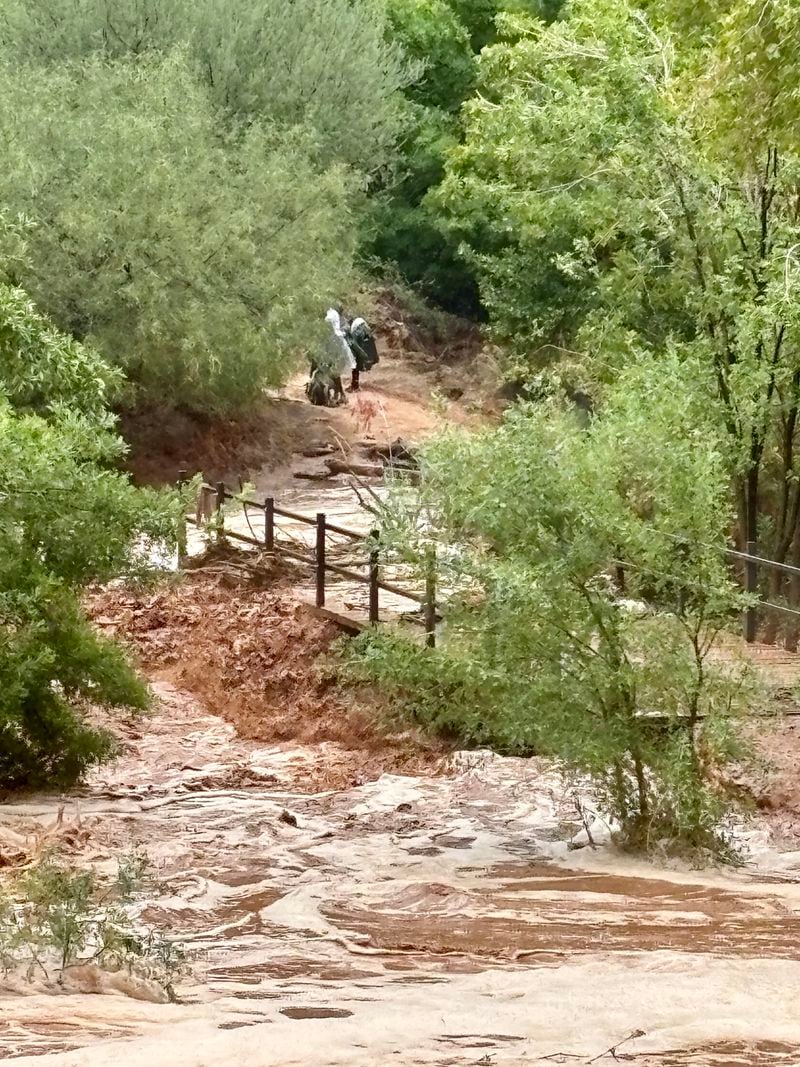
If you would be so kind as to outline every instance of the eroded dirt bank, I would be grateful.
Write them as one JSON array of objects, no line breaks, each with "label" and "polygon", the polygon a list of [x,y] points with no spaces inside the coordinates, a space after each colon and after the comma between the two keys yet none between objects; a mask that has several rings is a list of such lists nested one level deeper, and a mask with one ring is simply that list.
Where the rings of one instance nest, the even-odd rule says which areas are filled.
[{"label": "eroded dirt bank", "polygon": [[[296,784],[343,757],[336,743],[266,745],[238,739],[231,726],[167,683],[159,683],[160,707],[147,724],[130,722],[125,729],[126,752],[115,765],[100,770],[65,809],[66,846],[77,860],[101,865],[133,843],[143,844],[157,868],[161,888],[142,904],[142,920],[177,937],[187,949],[193,973],[179,988],[182,1004],[152,1004],[121,996],[0,994],[0,1052],[7,1057],[69,1065],[249,1065],[586,1063],[637,1031],[644,1031],[616,1053],[644,1064],[795,1064],[800,1061],[800,883],[800,855],[770,853],[762,830],[748,833],[756,865],[743,872],[664,870],[619,856],[610,847],[570,852],[566,842],[579,830],[573,799],[552,769],[535,761],[505,760],[481,754],[454,758],[449,773],[431,777],[387,775],[351,789],[300,792]],[[31,837],[56,823],[59,800],[35,797],[0,807],[0,827]]]},{"label": "eroded dirt bank", "polygon": [[336,685],[327,664],[343,632],[331,623],[314,617],[298,597],[307,594],[296,571],[273,562],[273,571],[263,564],[256,574],[267,582],[245,578],[236,567],[236,551],[212,558],[203,569],[188,572],[182,580],[165,584],[156,590],[116,587],[97,591],[86,604],[97,628],[123,642],[145,674],[159,682],[166,682],[198,700],[204,709],[231,722],[239,738],[268,743],[337,743],[338,758],[313,760],[302,774],[295,772],[295,784],[304,789],[341,788],[376,778],[382,773],[435,773],[447,749],[443,745],[405,724],[393,729],[382,724],[379,693],[360,695]]}]

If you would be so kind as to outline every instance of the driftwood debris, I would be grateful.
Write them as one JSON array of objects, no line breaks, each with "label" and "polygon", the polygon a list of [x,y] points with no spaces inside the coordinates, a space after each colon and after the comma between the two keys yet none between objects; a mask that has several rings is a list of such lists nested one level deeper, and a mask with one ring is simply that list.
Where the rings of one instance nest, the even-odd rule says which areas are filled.
[{"label": "driftwood debris", "polygon": [[356,443],[360,454],[354,454],[350,447],[345,451],[344,441],[339,440],[340,455],[333,446],[314,446],[301,453],[306,458],[317,458],[322,460],[326,469],[312,472],[296,471],[293,478],[311,481],[322,481],[338,475],[349,475],[364,479],[382,479],[387,468],[414,476],[419,469],[414,449],[400,438],[392,443],[382,444],[367,440]]},{"label": "driftwood debris", "polygon": [[390,444],[378,444],[374,442],[365,442],[363,447],[367,455],[386,464],[398,467],[416,469],[418,465],[415,449],[400,438]]},{"label": "driftwood debris", "polygon": [[331,472],[326,470],[326,471],[311,472],[305,471],[297,471],[293,472],[293,477],[296,479],[312,482],[327,482],[332,476]]},{"label": "driftwood debris", "polygon": [[379,478],[383,476],[384,468],[382,464],[361,463],[353,461],[347,462],[334,457],[330,457],[325,460],[325,464],[332,475],[339,474],[346,474],[353,475],[364,478],[370,478],[375,477]]},{"label": "driftwood debris", "polygon": [[334,448],[329,445],[324,446],[312,447],[302,451],[301,454],[304,458],[320,458],[329,456],[334,452]]}]

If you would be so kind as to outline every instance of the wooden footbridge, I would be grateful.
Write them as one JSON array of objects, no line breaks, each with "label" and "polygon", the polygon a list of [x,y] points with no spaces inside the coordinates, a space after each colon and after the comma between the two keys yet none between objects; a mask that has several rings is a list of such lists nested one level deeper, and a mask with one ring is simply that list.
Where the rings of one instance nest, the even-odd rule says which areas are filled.
[{"label": "wooden footbridge", "polygon": [[[308,599],[315,612],[353,633],[379,624],[384,617],[383,606],[388,594],[394,609],[391,614],[421,627],[428,647],[435,647],[438,616],[436,600],[436,558],[433,549],[426,556],[423,577],[417,589],[386,577],[402,568],[390,560],[379,529],[375,528],[365,534],[330,520],[324,511],[311,516],[280,506],[271,495],[260,500],[234,493],[223,483],[201,484],[197,513],[185,516],[187,524],[210,532],[221,541],[233,541],[294,562],[311,571],[314,597]],[[332,579],[364,587],[368,594],[366,618],[335,609],[328,601]],[[229,500],[241,506],[248,532],[235,529],[226,520],[226,504]],[[414,606],[410,612],[398,610],[403,603]],[[298,528],[307,535],[298,537]],[[181,482],[185,482],[185,474],[181,471]],[[254,526],[251,516],[257,516]]]}]

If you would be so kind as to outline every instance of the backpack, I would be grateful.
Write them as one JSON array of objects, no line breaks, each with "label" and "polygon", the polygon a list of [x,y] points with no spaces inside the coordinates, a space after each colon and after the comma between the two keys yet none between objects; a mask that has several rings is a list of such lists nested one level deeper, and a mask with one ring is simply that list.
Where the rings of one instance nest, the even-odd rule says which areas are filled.
[{"label": "backpack", "polygon": [[320,369],[314,370],[310,379],[305,388],[306,395],[313,406],[331,406],[331,385],[329,375]]},{"label": "backpack", "polygon": [[352,322],[350,329],[350,339],[359,371],[368,371],[379,362],[379,355],[374,337],[364,319],[358,318]]}]

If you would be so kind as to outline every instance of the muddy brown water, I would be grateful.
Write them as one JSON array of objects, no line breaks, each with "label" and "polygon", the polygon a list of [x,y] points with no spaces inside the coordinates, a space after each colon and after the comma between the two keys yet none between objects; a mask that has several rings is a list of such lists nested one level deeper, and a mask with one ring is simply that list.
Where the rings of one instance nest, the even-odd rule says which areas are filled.
[{"label": "muddy brown water", "polygon": [[542,961],[589,953],[625,953],[663,950],[756,958],[800,959],[800,915],[790,914],[781,902],[743,900],[734,893],[715,888],[687,886],[643,878],[565,872],[555,873],[549,865],[530,870],[521,863],[514,872],[504,867],[506,875],[514,873],[517,880],[497,880],[494,870],[487,871],[486,889],[470,894],[457,893],[447,886],[430,885],[417,888],[410,897],[406,890],[382,907],[324,906],[321,912],[333,922],[366,936],[375,947],[416,952],[422,947],[439,955],[450,953],[515,960],[534,957]]},{"label": "muddy brown water", "polygon": [[[609,846],[570,852],[566,842],[578,830],[573,803],[553,768],[534,761],[506,760],[480,753],[455,761],[450,774],[433,778],[388,777],[343,792],[297,793],[294,771],[338,759],[337,746],[267,747],[238,740],[229,727],[181,694],[162,686],[162,703],[147,731],[133,728],[119,762],[97,771],[79,797],[65,798],[64,828],[81,825],[71,847],[75,860],[112,870],[113,858],[137,843],[146,849],[159,876],[138,905],[138,920],[183,944],[192,970],[179,984],[180,1004],[153,1003],[117,993],[100,996],[74,984],[58,996],[39,985],[8,984],[0,996],[0,1056],[22,1063],[57,1063],[69,1067],[160,1067],[177,1063],[198,1067],[453,1064],[614,1063],[604,1052],[639,1030],[616,1054],[640,1065],[800,1064],[800,857],[773,852],[758,825],[737,831],[754,855],[747,871],[666,869],[620,856]],[[32,837],[53,830],[60,799],[31,797],[0,807],[0,828]],[[232,767],[247,768],[247,788],[219,788]]]}]

